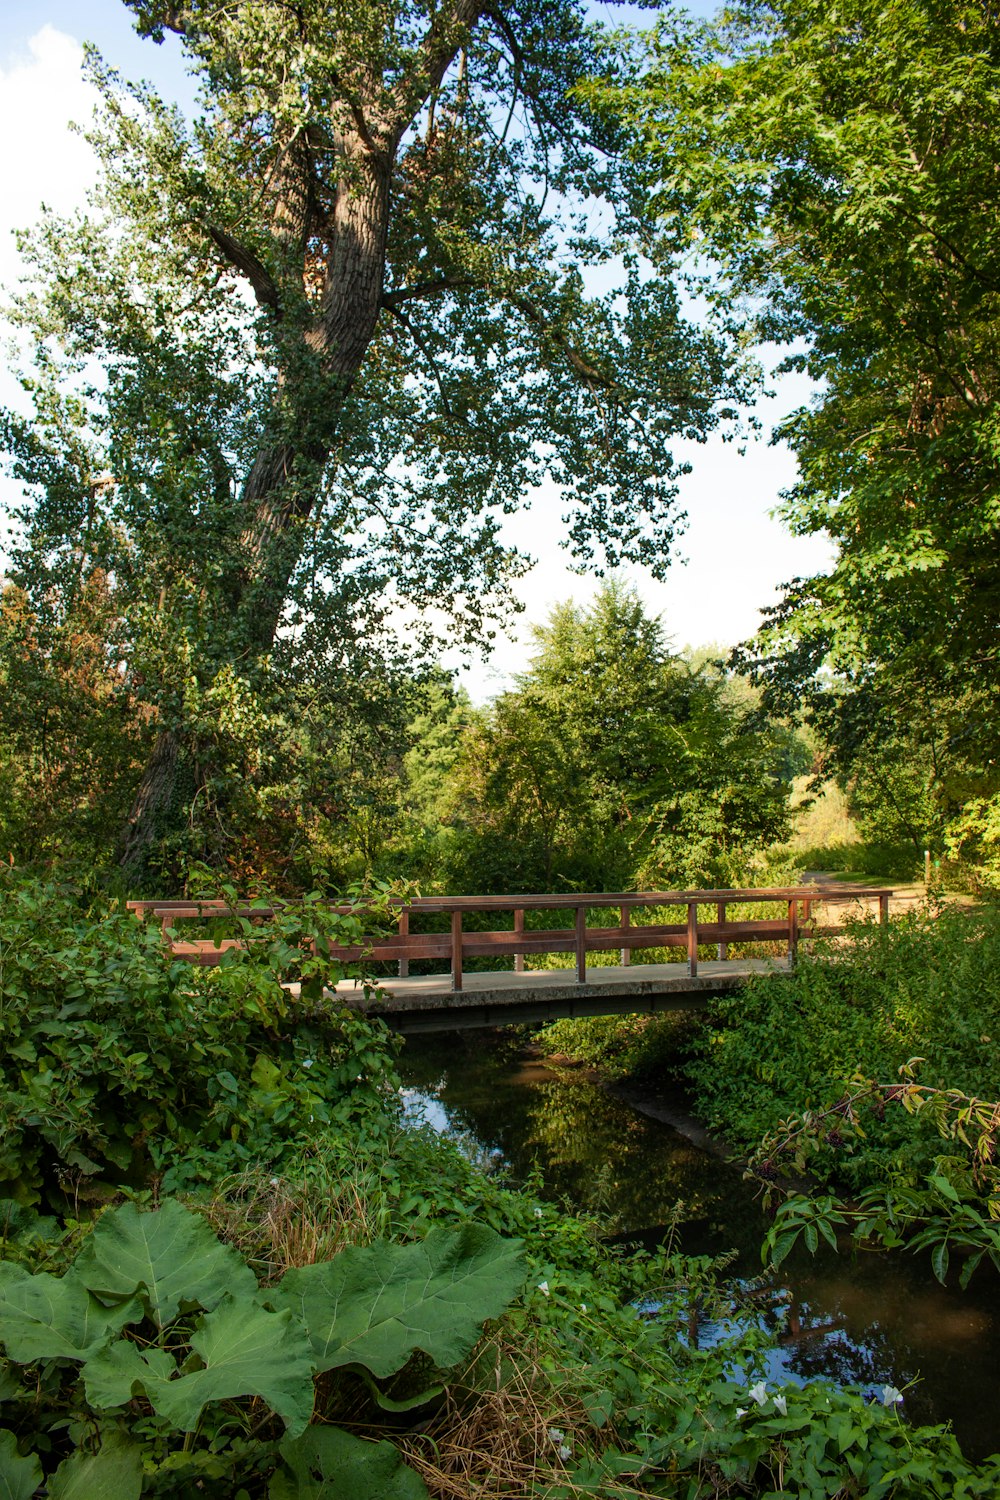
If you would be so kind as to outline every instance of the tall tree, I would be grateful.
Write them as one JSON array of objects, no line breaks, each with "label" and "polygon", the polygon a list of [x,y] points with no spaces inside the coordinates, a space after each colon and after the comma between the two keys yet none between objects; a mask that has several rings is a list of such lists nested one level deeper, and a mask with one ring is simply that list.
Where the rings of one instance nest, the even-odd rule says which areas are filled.
[{"label": "tall tree", "polygon": [[[301,657],[348,673],[362,645],[382,651],[401,615],[418,645],[437,650],[443,619],[464,639],[484,639],[522,559],[499,539],[497,521],[547,478],[567,494],[569,540],[578,559],[667,563],[677,522],[673,435],[702,437],[732,410],[743,376],[729,344],[684,320],[669,272],[640,260],[648,237],[618,129],[604,125],[571,92],[578,80],[616,65],[576,0],[376,0],[361,7],[336,0],[126,1],[140,31],[157,42],[176,32],[201,85],[201,115],[190,125],[145,88],[130,89],[94,60],[105,112],[92,137],[104,165],[94,212],[69,225],[49,218],[26,246],[36,278],[19,303],[20,324],[35,337],[33,422],[7,422],[16,470],[32,497],[17,576],[35,595],[71,594],[92,567],[113,578],[122,621],[118,644],[155,714],[157,739],[134,806],[122,857],[134,866],[175,804],[178,764],[186,757],[184,694],[228,670],[257,686],[268,671],[296,675]],[[600,295],[590,290],[591,270],[622,265],[623,283]]]},{"label": "tall tree", "polygon": [[809,372],[818,394],[780,429],[799,459],[800,480],[785,498],[785,516],[794,531],[832,536],[838,553],[830,573],[792,582],[750,654],[758,673],[782,704],[805,694],[812,702],[844,775],[892,741],[908,743],[919,777],[935,785],[942,817],[974,765],[987,785],[1000,747],[1000,405],[1000,245],[995,230],[1000,192],[1000,31],[996,6],[976,0],[852,0],[833,6],[814,0],[754,0],[728,8],[717,27],[663,29],[654,43],[644,86],[604,101],[643,129],[650,179],[671,224],[683,215],[722,277],[713,294],[743,304],[748,331],[790,349],[784,368]]},{"label": "tall tree", "polygon": [[745,878],[752,858],[787,833],[787,804],[792,776],[802,768],[790,736],[732,693],[718,661],[696,668],[670,652],[660,621],[648,615],[635,591],[612,579],[602,588],[590,609],[563,603],[535,633],[537,652],[514,690],[501,696],[471,724],[454,780],[456,822],[465,826],[463,880],[492,889],[651,889],[677,884],[725,884]]}]

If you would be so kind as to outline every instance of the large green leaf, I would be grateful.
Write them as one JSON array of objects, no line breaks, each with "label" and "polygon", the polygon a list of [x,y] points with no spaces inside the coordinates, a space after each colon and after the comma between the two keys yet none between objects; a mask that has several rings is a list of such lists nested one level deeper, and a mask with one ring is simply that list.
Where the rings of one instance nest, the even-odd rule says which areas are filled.
[{"label": "large green leaf", "polygon": [[397,1449],[389,1442],[367,1442],[334,1427],[310,1427],[299,1437],[286,1439],[281,1445],[280,1452],[291,1473],[275,1473],[268,1491],[269,1500],[377,1500],[426,1500],[428,1492],[420,1476],[405,1465]]},{"label": "large green leaf", "polygon": [[34,1455],[24,1456],[18,1454],[15,1434],[3,1429],[0,1433],[0,1500],[31,1500],[41,1482],[42,1472],[40,1463]]},{"label": "large green leaf", "polygon": [[15,1283],[29,1279],[31,1273],[20,1263],[8,1261],[0,1261],[0,1296],[2,1296],[5,1288]]},{"label": "large green leaf", "polygon": [[0,1340],[12,1360],[23,1363],[45,1358],[66,1358],[82,1360],[111,1333],[117,1332],[126,1322],[138,1320],[142,1315],[141,1307],[134,1299],[110,1309],[103,1307],[72,1272],[61,1278],[41,1273],[0,1284]]},{"label": "large green leaf", "polygon": [[97,1454],[87,1454],[79,1450],[60,1464],[48,1486],[49,1500],[139,1500],[143,1478],[142,1447],[122,1433],[112,1432],[106,1436]]},{"label": "large green leaf", "polygon": [[125,1404],[139,1388],[144,1391],[154,1410],[182,1432],[194,1431],[206,1403],[257,1395],[283,1418],[290,1433],[302,1432],[312,1416],[314,1397],[310,1351],[306,1335],[287,1308],[276,1313],[246,1299],[226,1297],[213,1312],[205,1315],[191,1338],[191,1346],[205,1367],[180,1374],[172,1357],[162,1349],[143,1352],[125,1339],[97,1352],[82,1371],[90,1401],[105,1408]]},{"label": "large green leaf", "polygon": [[84,1365],[81,1372],[85,1383],[88,1401],[97,1411],[106,1411],[128,1404],[136,1393],[156,1388],[177,1374],[177,1363],[169,1352],[155,1348],[142,1350],[133,1342],[122,1339],[98,1349]]},{"label": "large green leaf", "polygon": [[485,1225],[467,1225],[457,1229],[433,1228],[423,1241],[403,1246],[387,1243],[347,1249],[329,1261],[288,1271],[273,1295],[277,1305],[291,1307],[307,1328],[317,1373],[356,1362],[363,1365],[381,1379],[400,1370],[415,1350],[423,1351],[444,1369],[461,1361],[473,1347],[483,1322],[499,1315],[517,1293],[525,1280],[519,1241],[505,1240]]},{"label": "large green leaf", "polygon": [[150,1316],[162,1327],[184,1309],[199,1306],[211,1311],[226,1294],[253,1296],[258,1287],[252,1272],[234,1250],[221,1244],[203,1218],[170,1199],[158,1210],[142,1213],[129,1203],[103,1215],[73,1267],[84,1283],[102,1298],[128,1298],[139,1292]]}]

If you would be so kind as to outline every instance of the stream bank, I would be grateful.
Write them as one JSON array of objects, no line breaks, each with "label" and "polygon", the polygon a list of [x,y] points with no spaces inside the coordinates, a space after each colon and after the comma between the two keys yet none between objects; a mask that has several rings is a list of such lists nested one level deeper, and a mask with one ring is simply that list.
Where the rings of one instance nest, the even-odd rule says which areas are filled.
[{"label": "stream bank", "polygon": [[[803,1382],[824,1377],[874,1393],[885,1383],[905,1390],[905,1409],[911,1422],[951,1422],[969,1458],[977,1459],[1000,1448],[1000,1389],[995,1378],[1000,1299],[989,1276],[964,1295],[938,1285],[926,1264],[913,1257],[799,1252],[782,1265],[780,1274],[762,1281],[759,1247],[767,1223],[750,1187],[716,1142],[684,1111],[680,1100],[628,1084],[605,1090],[591,1070],[547,1060],[498,1033],[466,1032],[407,1039],[400,1063],[409,1111],[456,1140],[485,1167],[507,1173],[517,1183],[535,1182],[542,1197],[603,1217],[611,1237],[628,1243],[657,1244],[673,1232],[688,1255],[735,1255],[730,1274],[750,1285],[776,1338],[769,1374],[773,1380]],[[706,1321],[696,1332],[708,1343],[722,1331]]]}]

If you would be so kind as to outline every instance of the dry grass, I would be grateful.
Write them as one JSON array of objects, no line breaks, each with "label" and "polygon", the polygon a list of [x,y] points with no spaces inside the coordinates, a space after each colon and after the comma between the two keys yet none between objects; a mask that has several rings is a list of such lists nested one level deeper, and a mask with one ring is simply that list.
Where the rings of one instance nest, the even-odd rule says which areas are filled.
[{"label": "dry grass", "polygon": [[264,1282],[278,1279],[287,1269],[328,1260],[347,1246],[370,1244],[385,1233],[384,1209],[376,1194],[370,1197],[354,1177],[333,1178],[320,1189],[315,1182],[298,1184],[261,1173],[247,1173],[224,1181],[210,1205],[198,1205],[218,1236],[239,1251]]},{"label": "dry grass", "polygon": [[[398,1436],[397,1442],[409,1465],[419,1472],[435,1500],[514,1500],[514,1496],[540,1500],[556,1488],[561,1496],[593,1494],[593,1487],[578,1490],[568,1477],[578,1452],[592,1453],[615,1442],[615,1433],[611,1426],[596,1430],[580,1397],[543,1370],[537,1351],[516,1348],[498,1335],[484,1342],[463,1384],[449,1389],[439,1409],[419,1432]],[[647,1494],[620,1480],[604,1492],[617,1500]],[[568,1456],[560,1457],[560,1449],[570,1449]]]}]

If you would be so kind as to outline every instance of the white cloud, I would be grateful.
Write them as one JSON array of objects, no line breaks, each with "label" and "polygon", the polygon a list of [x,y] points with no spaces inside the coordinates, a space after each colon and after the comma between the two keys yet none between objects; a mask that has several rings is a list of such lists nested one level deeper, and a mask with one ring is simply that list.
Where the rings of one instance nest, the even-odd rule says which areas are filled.
[{"label": "white cloud", "polygon": [[6,143],[0,211],[0,285],[9,290],[21,271],[13,230],[30,226],[38,217],[43,203],[63,214],[82,204],[87,190],[95,179],[96,162],[88,143],[69,129],[71,121],[84,126],[89,123],[98,95],[81,74],[83,53],[80,43],[47,24],[27,41],[27,55],[14,58],[0,69],[0,138]]}]

